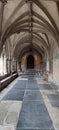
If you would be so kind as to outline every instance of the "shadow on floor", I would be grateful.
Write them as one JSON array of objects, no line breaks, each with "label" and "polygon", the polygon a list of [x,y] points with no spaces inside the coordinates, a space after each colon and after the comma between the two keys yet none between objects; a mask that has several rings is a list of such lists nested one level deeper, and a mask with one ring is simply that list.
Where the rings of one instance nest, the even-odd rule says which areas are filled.
[{"label": "shadow on floor", "polygon": [[23,101],[24,93],[26,86],[26,81],[24,80],[18,80],[17,82],[10,91],[6,94],[2,100],[14,100]]}]

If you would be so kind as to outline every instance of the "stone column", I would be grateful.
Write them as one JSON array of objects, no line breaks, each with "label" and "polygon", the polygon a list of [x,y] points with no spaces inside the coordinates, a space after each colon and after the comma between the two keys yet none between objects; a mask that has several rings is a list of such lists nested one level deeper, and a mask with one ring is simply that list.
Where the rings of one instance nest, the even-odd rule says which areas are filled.
[{"label": "stone column", "polygon": [[6,67],[7,73],[11,73],[11,69],[10,60],[7,56],[6,61]]},{"label": "stone column", "polygon": [[0,91],[1,89],[1,81],[0,83]]},{"label": "stone column", "polygon": [[49,67],[50,65],[50,72],[53,73],[53,45],[51,45],[50,57],[49,65],[50,63]]},{"label": "stone column", "polygon": [[17,71],[17,59],[16,61],[16,73]]},{"label": "stone column", "polygon": [[11,74],[11,60],[12,59],[8,58],[6,60],[6,69],[7,73]]},{"label": "stone column", "polygon": [[13,60],[14,70],[16,73],[17,71],[17,60]]},{"label": "stone column", "polygon": [[20,72],[21,70],[21,62],[20,60],[19,64]]},{"label": "stone column", "polygon": [[2,74],[4,74],[4,53],[2,56]]},{"label": "stone column", "polygon": [[50,50],[50,54],[49,65],[50,75],[52,81],[53,79],[53,43],[51,43]]},{"label": "stone column", "polygon": [[3,75],[4,74],[6,70],[6,58],[5,49],[5,45],[3,45],[3,49],[2,56],[2,67],[3,65],[2,70]]},{"label": "stone column", "polygon": [[47,60],[46,66],[46,70],[49,71],[50,71],[49,64],[49,60]]},{"label": "stone column", "polygon": [[2,28],[3,18],[4,8],[7,2],[7,0],[1,0],[0,3],[1,1],[0,13],[0,36],[1,38]]},{"label": "stone column", "polygon": [[0,69],[2,75],[3,72],[3,55],[1,53],[1,60]]},{"label": "stone column", "polygon": [[6,72],[9,73],[8,66],[8,56],[6,59]]},{"label": "stone column", "polygon": [[11,57],[9,60],[9,65],[10,75],[11,73]]},{"label": "stone column", "polygon": [[53,59],[50,59],[49,64],[50,72],[53,73]]},{"label": "stone column", "polygon": [[4,55],[4,73],[6,73],[6,55]]}]

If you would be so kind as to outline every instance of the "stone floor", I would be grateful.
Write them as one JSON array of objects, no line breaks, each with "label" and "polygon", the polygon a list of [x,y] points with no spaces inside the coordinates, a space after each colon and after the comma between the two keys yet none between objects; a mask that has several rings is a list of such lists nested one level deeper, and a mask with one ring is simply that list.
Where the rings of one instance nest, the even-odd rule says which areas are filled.
[{"label": "stone floor", "polygon": [[59,93],[54,89],[52,84],[44,80],[43,77],[31,76],[30,74],[29,76],[25,76],[21,77],[21,76],[19,77],[13,82],[5,89],[0,93],[0,130],[59,130]]}]

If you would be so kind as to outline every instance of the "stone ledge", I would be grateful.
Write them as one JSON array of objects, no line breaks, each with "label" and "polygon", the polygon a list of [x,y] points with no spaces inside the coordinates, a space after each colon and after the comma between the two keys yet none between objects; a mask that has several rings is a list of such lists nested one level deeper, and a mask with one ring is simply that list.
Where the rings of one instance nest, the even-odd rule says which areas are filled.
[{"label": "stone ledge", "polygon": [[9,74],[5,74],[0,76],[0,80],[2,80],[8,77],[9,76],[11,75]]},{"label": "stone ledge", "polygon": [[6,86],[7,88],[7,84],[8,86],[14,79],[18,77],[18,74],[16,73],[14,74],[13,74],[10,76],[0,81],[0,91],[4,89]]}]

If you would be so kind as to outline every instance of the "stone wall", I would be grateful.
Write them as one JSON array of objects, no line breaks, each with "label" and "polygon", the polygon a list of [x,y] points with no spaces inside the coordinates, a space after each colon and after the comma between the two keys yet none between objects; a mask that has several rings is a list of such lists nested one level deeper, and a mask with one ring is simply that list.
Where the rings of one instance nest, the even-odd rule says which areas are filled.
[{"label": "stone wall", "polygon": [[40,55],[39,55],[36,53],[27,53],[22,57],[21,62],[21,68],[22,70],[26,70],[27,68],[27,58],[30,54],[31,55],[34,57],[34,69],[39,70],[37,69],[42,69],[44,66],[45,65],[43,60],[41,59]]}]

